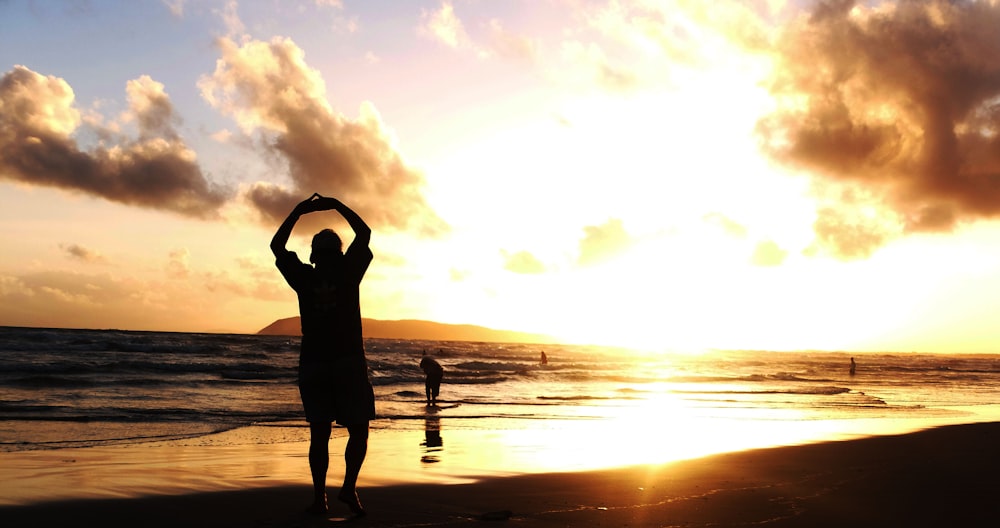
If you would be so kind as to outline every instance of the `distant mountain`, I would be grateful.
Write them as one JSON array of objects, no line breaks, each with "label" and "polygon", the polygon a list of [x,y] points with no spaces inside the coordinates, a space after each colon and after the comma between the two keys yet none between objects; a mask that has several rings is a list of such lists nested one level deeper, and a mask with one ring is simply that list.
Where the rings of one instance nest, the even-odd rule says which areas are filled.
[{"label": "distant mountain", "polygon": [[[554,338],[546,335],[494,329],[466,324],[458,325],[419,320],[378,320],[364,318],[363,322],[364,336],[370,338],[453,341],[467,341],[513,343],[551,344],[559,342]],[[256,333],[263,335],[280,335],[297,336],[301,335],[300,318],[296,316],[277,320]]]}]

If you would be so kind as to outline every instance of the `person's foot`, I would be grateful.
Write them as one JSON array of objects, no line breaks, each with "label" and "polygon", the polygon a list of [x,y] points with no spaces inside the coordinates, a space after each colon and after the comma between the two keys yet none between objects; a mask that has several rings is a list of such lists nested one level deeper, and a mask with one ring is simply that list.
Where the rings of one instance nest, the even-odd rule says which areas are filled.
[{"label": "person's foot", "polygon": [[327,513],[328,509],[327,502],[325,497],[321,498],[316,498],[314,502],[310,506],[306,508],[306,513],[311,514],[318,515]]},{"label": "person's foot", "polygon": [[338,495],[338,500],[346,504],[355,515],[362,516],[366,514],[366,512],[361,504],[358,496],[356,490],[352,491],[342,489]]}]

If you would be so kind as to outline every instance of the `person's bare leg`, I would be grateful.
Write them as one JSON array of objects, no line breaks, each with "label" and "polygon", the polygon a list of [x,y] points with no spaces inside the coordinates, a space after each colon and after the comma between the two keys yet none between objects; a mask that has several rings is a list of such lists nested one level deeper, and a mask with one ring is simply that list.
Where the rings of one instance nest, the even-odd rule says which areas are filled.
[{"label": "person's bare leg", "polygon": [[365,511],[359,500],[356,487],[359,474],[367,453],[369,430],[368,421],[362,424],[347,426],[349,437],[345,450],[345,474],[343,484],[337,498],[346,504],[355,515],[365,515]]},{"label": "person's bare leg", "polygon": [[327,512],[326,477],[329,464],[329,456],[328,445],[331,434],[332,427],[331,423],[310,423],[310,444],[308,456],[314,489],[314,502],[306,509],[310,513],[320,514]]}]

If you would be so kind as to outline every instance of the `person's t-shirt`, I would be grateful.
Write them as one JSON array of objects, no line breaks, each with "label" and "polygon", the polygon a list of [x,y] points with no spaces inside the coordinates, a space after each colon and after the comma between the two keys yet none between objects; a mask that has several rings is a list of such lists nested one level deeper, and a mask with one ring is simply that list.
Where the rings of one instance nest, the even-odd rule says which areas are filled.
[{"label": "person's t-shirt", "polygon": [[301,362],[324,362],[339,356],[364,354],[364,350],[359,295],[360,283],[373,257],[368,246],[357,248],[351,245],[340,263],[325,269],[318,269],[301,261],[295,252],[287,251],[277,257],[276,264],[286,281],[297,294],[301,321],[302,339]]},{"label": "person's t-shirt", "polygon": [[434,359],[428,356],[423,356],[420,363],[420,368],[423,370],[430,380],[441,378],[443,375],[443,367]]}]

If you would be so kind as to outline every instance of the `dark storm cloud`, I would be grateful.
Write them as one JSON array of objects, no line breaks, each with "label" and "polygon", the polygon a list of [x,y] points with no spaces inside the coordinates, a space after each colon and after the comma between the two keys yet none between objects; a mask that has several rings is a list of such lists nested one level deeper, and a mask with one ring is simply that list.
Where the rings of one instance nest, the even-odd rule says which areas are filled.
[{"label": "dark storm cloud", "polygon": [[202,93],[209,103],[235,118],[246,133],[261,132],[268,148],[287,161],[292,183],[290,188],[271,183],[259,183],[249,190],[246,197],[270,226],[279,223],[298,202],[315,192],[339,198],[360,214],[372,227],[411,231],[427,236],[439,236],[449,228],[427,204],[422,195],[423,175],[405,163],[373,106],[365,103],[357,120],[348,119],[330,107],[327,101],[324,82],[317,72],[306,65],[303,52],[290,40],[277,38],[268,42],[252,41],[239,45],[228,39],[219,40],[222,56],[213,75],[201,80]]},{"label": "dark storm cloud", "polygon": [[[0,77],[0,178],[29,184],[49,186],[89,194],[120,203],[171,211],[198,218],[215,218],[227,194],[206,180],[195,161],[195,154],[184,145],[173,128],[176,118],[162,85],[146,77],[130,82],[127,88],[131,109],[129,115],[135,120],[140,136],[138,140],[121,139],[117,144],[102,144],[90,150],[81,149],[74,138],[81,122],[80,113],[74,106],[74,93],[64,80],[51,76],[43,76],[21,65]],[[99,134],[107,138],[106,130]]]},{"label": "dark storm cloud", "polygon": [[[770,88],[782,106],[759,124],[767,148],[778,160],[814,173],[868,197],[866,203],[889,212],[904,233],[946,231],[963,222],[996,218],[1000,213],[1000,7],[993,2],[904,1],[872,7],[841,0],[818,3],[809,17],[790,24],[777,42],[777,69]],[[820,214],[815,226],[821,242],[843,255],[865,256],[889,238],[892,232],[876,225],[848,221],[857,202],[835,204],[841,210]]]}]

